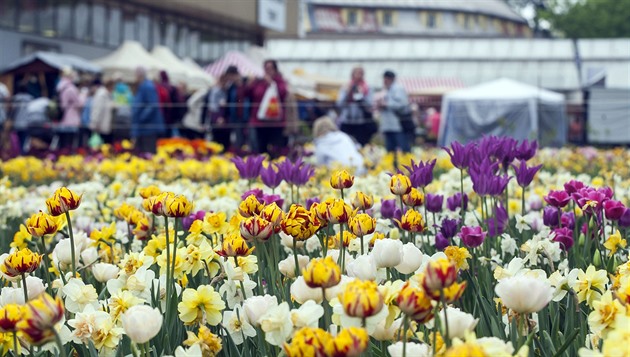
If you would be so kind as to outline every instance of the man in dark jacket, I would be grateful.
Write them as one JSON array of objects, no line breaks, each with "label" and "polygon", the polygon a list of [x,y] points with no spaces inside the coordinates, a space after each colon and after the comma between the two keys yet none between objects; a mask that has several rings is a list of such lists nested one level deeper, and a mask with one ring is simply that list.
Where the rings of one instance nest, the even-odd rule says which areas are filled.
[{"label": "man in dark jacket", "polygon": [[156,153],[157,141],[158,137],[164,133],[165,129],[164,119],[159,108],[159,97],[155,86],[153,82],[147,79],[146,68],[138,67],[136,71],[137,87],[132,106],[132,121],[131,136],[135,141],[135,147],[137,151],[145,153],[147,152]]}]

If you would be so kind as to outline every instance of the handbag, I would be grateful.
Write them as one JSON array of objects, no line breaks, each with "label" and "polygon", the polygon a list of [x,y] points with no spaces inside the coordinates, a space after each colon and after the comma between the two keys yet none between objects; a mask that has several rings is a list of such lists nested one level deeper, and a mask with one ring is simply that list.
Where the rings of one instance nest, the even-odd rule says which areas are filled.
[{"label": "handbag", "polygon": [[275,82],[272,82],[267,88],[264,94],[259,107],[257,114],[257,118],[262,121],[280,121],[282,118],[282,111],[281,102],[277,86]]},{"label": "handbag", "polygon": [[415,132],[416,126],[414,122],[413,117],[411,110],[407,107],[400,109],[396,110],[394,113],[398,119],[402,129],[405,132]]}]

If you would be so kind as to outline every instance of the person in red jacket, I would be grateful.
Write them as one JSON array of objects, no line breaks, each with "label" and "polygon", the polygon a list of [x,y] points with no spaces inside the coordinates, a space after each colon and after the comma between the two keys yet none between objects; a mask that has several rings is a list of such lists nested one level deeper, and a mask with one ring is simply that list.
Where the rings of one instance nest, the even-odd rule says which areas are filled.
[{"label": "person in red jacket", "polygon": [[243,89],[243,98],[249,99],[250,107],[249,125],[250,127],[250,145],[253,152],[260,153],[269,153],[273,155],[281,148],[287,145],[287,139],[283,133],[284,127],[286,122],[285,117],[286,109],[284,105],[287,94],[287,84],[279,70],[276,60],[268,60],[264,62],[264,68],[265,74],[263,78],[259,78],[254,80]]}]

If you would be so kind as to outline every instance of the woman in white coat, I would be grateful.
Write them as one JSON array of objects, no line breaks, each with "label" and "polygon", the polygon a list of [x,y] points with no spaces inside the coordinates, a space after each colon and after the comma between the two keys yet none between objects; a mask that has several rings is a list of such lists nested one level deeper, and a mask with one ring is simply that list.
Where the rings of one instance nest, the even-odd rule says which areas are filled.
[{"label": "woman in white coat", "polygon": [[313,132],[315,148],[315,154],[318,164],[330,167],[338,165],[345,167],[354,169],[356,174],[361,174],[365,173],[364,160],[357,147],[358,145],[349,135],[339,130],[331,118],[324,116],[315,121],[313,127]]},{"label": "woman in white coat", "polygon": [[103,85],[98,79],[94,83],[97,87],[93,97],[90,112],[90,120],[89,127],[92,132],[100,135],[104,143],[112,143],[112,131],[113,111],[114,107],[111,92],[113,85],[113,81],[107,79]]}]

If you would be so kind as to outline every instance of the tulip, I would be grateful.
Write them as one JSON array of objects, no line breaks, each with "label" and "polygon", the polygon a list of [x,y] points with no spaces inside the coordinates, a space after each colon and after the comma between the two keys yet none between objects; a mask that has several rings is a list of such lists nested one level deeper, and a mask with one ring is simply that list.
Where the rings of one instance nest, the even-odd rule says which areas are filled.
[{"label": "tulip", "polygon": [[514,170],[516,175],[516,179],[519,186],[524,188],[530,185],[536,173],[542,168],[542,164],[528,168],[525,160],[521,160],[519,166],[511,165]]},{"label": "tulip", "polygon": [[566,251],[572,247],[574,243],[573,234],[573,230],[567,227],[562,227],[552,231],[553,237],[553,241],[560,243],[560,248]]},{"label": "tulip", "polygon": [[283,161],[277,165],[280,176],[290,185],[302,186],[306,184],[315,173],[315,168],[309,164],[306,163],[300,158],[294,163],[287,159]]},{"label": "tulip", "polygon": [[307,198],[306,201],[305,208],[306,206],[307,210],[311,210],[314,204],[319,204],[320,202],[320,201],[319,197],[314,197],[310,198]]},{"label": "tulip", "polygon": [[562,208],[566,206],[569,202],[571,198],[571,196],[565,191],[555,191],[553,190],[548,193],[548,195],[544,197],[544,200],[550,205],[557,208]]},{"label": "tulip", "polygon": [[256,179],[259,175],[262,168],[262,164],[264,160],[264,155],[253,155],[247,157],[244,159],[240,157],[236,156],[232,160],[238,171],[241,178],[244,179],[251,180]]},{"label": "tulip", "polygon": [[559,225],[559,215],[558,213],[560,209],[555,207],[550,206],[546,206],[543,210],[543,223],[545,226],[552,227],[558,227]]},{"label": "tulip", "polygon": [[302,276],[298,276],[295,280],[290,287],[291,298],[300,304],[304,304],[307,300],[312,300],[320,304],[323,300],[323,293],[322,289],[314,288],[309,287]]},{"label": "tulip", "polygon": [[463,204],[463,210],[466,210],[468,205],[468,195],[464,194],[463,193],[463,197],[461,192],[459,192],[454,194],[454,195],[447,198],[447,207],[449,210],[454,212],[457,208],[462,208],[462,202]]},{"label": "tulip", "polygon": [[140,196],[144,199],[146,199],[150,197],[160,195],[161,191],[158,187],[154,185],[151,185],[144,188],[141,188],[138,192]]},{"label": "tulip", "polygon": [[361,237],[370,234],[374,232],[376,228],[376,219],[365,213],[361,213],[356,215],[348,220],[348,225],[350,232],[355,235]]},{"label": "tulip", "polygon": [[426,194],[425,199],[425,205],[428,212],[437,213],[438,213],[442,211],[443,201],[444,197],[441,195]]},{"label": "tulip", "polygon": [[0,332],[17,332],[17,324],[23,319],[25,311],[24,310],[24,306],[16,304],[9,304],[0,309]]},{"label": "tulip", "polygon": [[455,265],[446,258],[439,258],[429,262],[426,267],[426,270],[422,282],[423,287],[427,293],[431,295],[439,292],[446,288],[450,287],[455,281],[457,277],[457,269]]},{"label": "tulip", "polygon": [[[448,339],[460,338],[464,338],[466,334],[473,331],[478,322],[472,315],[462,311],[460,309],[451,307],[446,307],[446,311],[442,310],[440,313],[440,323],[442,327],[442,331],[448,331]],[[446,321],[448,324],[448,328],[446,328]]]},{"label": "tulip", "polygon": [[102,283],[104,283],[110,280],[116,279],[120,270],[116,265],[104,263],[97,263],[92,266],[92,272],[96,280]]},{"label": "tulip", "polygon": [[358,190],[352,198],[352,204],[353,208],[358,209],[364,211],[371,208],[372,207],[374,203],[374,199],[372,195],[367,195],[364,193]]},{"label": "tulip", "polygon": [[406,282],[401,289],[396,299],[397,305],[403,313],[412,319],[421,323],[424,323],[430,320],[433,316],[433,307],[431,298],[427,296],[422,288],[413,286],[408,282]]},{"label": "tulip", "polygon": [[284,351],[288,357],[315,356],[329,356],[332,347],[331,343],[333,339],[329,332],[319,328],[305,327],[294,334],[290,344],[284,343],[283,347]]},{"label": "tulip", "polygon": [[334,189],[340,190],[347,189],[353,186],[354,182],[354,176],[350,175],[347,170],[337,170],[332,173],[330,181],[331,187]]},{"label": "tulip", "polygon": [[10,277],[22,276],[25,274],[29,274],[38,268],[43,256],[33,252],[29,248],[24,248],[10,254],[5,258],[4,263],[0,268],[3,274],[5,274]]},{"label": "tulip", "polygon": [[263,184],[269,188],[274,189],[279,186],[282,181],[282,176],[280,175],[276,165],[269,164],[267,167],[262,167],[260,170],[260,177]]},{"label": "tulip", "polygon": [[333,199],[330,203],[326,205],[326,217],[328,222],[333,224],[344,223],[348,222],[353,213],[352,208],[341,199]]},{"label": "tulip", "polygon": [[241,216],[245,217],[245,218],[260,214],[261,210],[263,209],[263,205],[258,199],[255,195],[251,194],[245,198],[239,205],[238,210]]},{"label": "tulip", "polygon": [[423,254],[412,242],[403,245],[403,255],[401,263],[395,266],[396,270],[403,274],[409,274],[419,269],[421,265],[423,258]]},{"label": "tulip", "polygon": [[552,298],[554,290],[547,280],[540,279],[525,275],[505,278],[500,280],[495,289],[496,294],[500,298],[503,305],[517,313],[524,314],[538,312],[546,306]]},{"label": "tulip", "polygon": [[223,239],[222,249],[215,252],[224,257],[229,257],[248,256],[253,252],[255,248],[253,247],[250,248],[245,240],[239,235],[234,234],[228,236]]},{"label": "tulip", "polygon": [[193,208],[193,204],[185,197],[182,195],[169,195],[165,197],[164,203],[165,217],[174,217],[181,218],[186,217],[191,214]]},{"label": "tulip", "polygon": [[404,195],[410,192],[412,187],[411,184],[410,179],[406,176],[402,174],[396,174],[391,176],[390,183],[390,189],[391,193],[395,195],[400,196]]},{"label": "tulip", "polygon": [[22,331],[29,342],[36,346],[40,346],[55,339],[55,326],[64,318],[64,309],[61,297],[53,298],[45,292],[36,299],[31,301],[26,305],[24,318],[17,324],[18,330]]},{"label": "tulip", "polygon": [[566,192],[570,195],[571,195],[576,192],[585,187],[583,183],[579,181],[573,180],[569,180],[571,181],[566,182],[563,186]]},{"label": "tulip", "polygon": [[338,284],[341,278],[341,269],[333,260],[329,255],[329,257],[313,259],[303,272],[304,280],[307,285],[312,288],[320,288],[324,289],[332,287]]},{"label": "tulip", "polygon": [[50,214],[53,216],[59,216],[68,212],[72,210],[76,210],[80,205],[82,196],[77,195],[66,187],[62,187],[57,189],[53,195],[53,196],[46,200],[46,204]]},{"label": "tulip", "polygon": [[[278,263],[278,268],[281,274],[289,278],[296,278],[295,274],[296,270],[294,257],[289,256]],[[298,261],[299,267],[298,271],[302,271],[307,266],[310,261],[310,257],[302,255],[298,255]]]},{"label": "tulip", "polygon": [[487,232],[482,231],[482,228],[478,226],[476,227],[471,227],[465,226],[461,228],[459,236],[467,247],[471,247],[472,248],[480,246],[484,242]]},{"label": "tulip", "polygon": [[380,212],[382,217],[385,218],[390,219],[394,217],[396,209],[396,203],[394,199],[391,199],[387,200],[383,200],[381,201],[381,205]]},{"label": "tulip", "polygon": [[450,243],[449,239],[444,237],[444,235],[440,232],[438,232],[435,239],[435,245],[436,249],[442,251],[447,247],[451,244]]},{"label": "tulip", "polygon": [[398,265],[402,262],[403,254],[403,244],[400,240],[386,239],[378,240],[374,243],[374,247],[371,253],[375,263],[378,268],[389,268],[394,267]]},{"label": "tulip", "polygon": [[136,305],[129,308],[122,316],[122,324],[126,335],[134,342],[138,344],[144,344],[157,335],[162,327],[163,317],[159,310],[146,305]]},{"label": "tulip", "polygon": [[285,214],[279,206],[274,202],[266,205],[261,211],[260,216],[271,223],[274,229],[274,233],[278,233],[281,229],[281,223],[285,216]]},{"label": "tulip", "polygon": [[361,280],[376,280],[377,270],[376,265],[373,258],[373,255],[360,255],[355,259],[346,265],[346,268],[348,276],[357,278]]},{"label": "tulip", "polygon": [[403,214],[400,220],[395,220],[398,224],[400,228],[406,231],[417,233],[423,231],[425,227],[425,223],[422,214],[412,209],[410,209]]},{"label": "tulip", "polygon": [[390,357],[412,357],[428,357],[432,356],[432,354],[429,345],[412,342],[406,342],[406,356],[403,352],[403,342],[397,342],[386,347]]},{"label": "tulip", "polygon": [[371,281],[365,281],[355,280],[347,284],[343,292],[338,297],[346,315],[353,317],[366,318],[378,314],[382,309],[384,305],[383,297],[379,291],[377,284]]},{"label": "tulip", "polygon": [[446,218],[442,220],[439,232],[444,236],[442,237],[449,239],[454,237],[457,233],[457,229],[459,224],[459,220],[455,219],[450,219]]},{"label": "tulip", "polygon": [[310,211],[306,210],[303,206],[294,204],[290,207],[289,211],[282,222],[281,226],[284,233],[294,238],[294,239],[303,241],[308,239],[316,233],[320,226],[319,220]]},{"label": "tulip", "polygon": [[473,145],[464,145],[456,141],[455,141],[451,143],[451,150],[445,147],[441,148],[444,149],[450,157],[453,166],[461,170],[466,169],[469,165],[470,159],[470,153]]},{"label": "tulip", "polygon": [[248,320],[253,326],[258,327],[260,318],[269,310],[274,307],[278,306],[277,297],[265,294],[264,296],[257,295],[247,298],[243,303],[243,310],[244,310]]},{"label": "tulip", "polygon": [[403,203],[408,206],[411,207],[417,207],[422,205],[424,201],[424,194],[419,190],[415,188],[412,188],[410,192],[402,196]]},{"label": "tulip", "polygon": [[412,160],[410,166],[404,166],[409,176],[411,182],[414,187],[425,187],[430,184],[433,180],[433,170],[437,161],[436,159],[425,163],[421,161],[417,164]]},{"label": "tulip", "polygon": [[266,241],[270,238],[274,231],[273,226],[270,222],[259,216],[253,216],[247,218],[240,223],[240,233],[243,238],[248,241],[252,242],[256,240],[261,241]]},{"label": "tulip", "polygon": [[57,258],[58,262],[67,265],[71,264],[73,260],[72,253],[75,252],[75,258],[74,256],[75,261],[79,259],[79,255],[75,245],[75,250],[70,249],[72,244],[70,239],[61,239],[55,247],[53,251],[53,255]]},{"label": "tulip", "polygon": [[626,208],[620,201],[610,200],[606,200],[603,205],[605,214],[607,219],[615,221],[619,220],[625,212]]},{"label": "tulip", "polygon": [[339,356],[356,357],[361,356],[363,352],[367,349],[369,342],[369,335],[365,329],[356,327],[349,327],[351,328],[344,329],[335,337],[329,342],[331,355],[334,356]]},{"label": "tulip", "polygon": [[52,216],[41,211],[37,213],[28,218],[26,222],[26,227],[28,231],[32,236],[37,237],[42,237],[50,235],[57,233],[58,229],[59,229],[57,221]]}]

